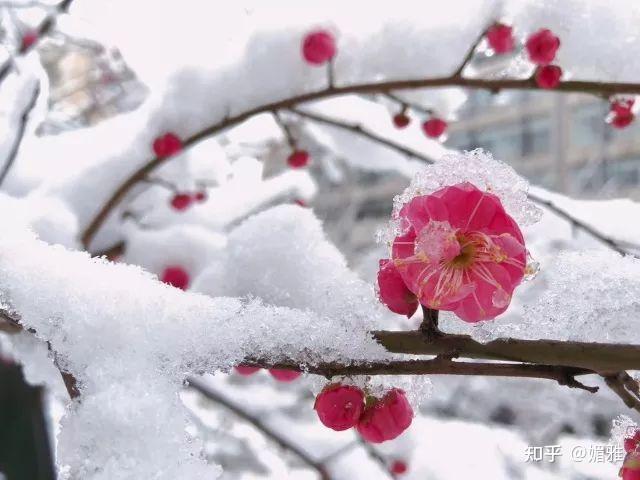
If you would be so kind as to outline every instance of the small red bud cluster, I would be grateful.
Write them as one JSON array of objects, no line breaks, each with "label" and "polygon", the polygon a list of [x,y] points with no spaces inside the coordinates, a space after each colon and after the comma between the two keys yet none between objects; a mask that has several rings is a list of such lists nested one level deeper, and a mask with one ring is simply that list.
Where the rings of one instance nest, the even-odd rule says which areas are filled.
[{"label": "small red bud cluster", "polygon": [[201,190],[194,193],[180,192],[173,195],[170,200],[170,204],[173,209],[177,211],[184,211],[193,205],[194,202],[201,203],[206,202],[208,195],[206,190]]},{"label": "small red bud cluster", "polygon": [[[435,139],[442,139],[448,127],[448,125],[446,121],[434,115],[433,115],[422,123],[422,130],[427,137]],[[394,126],[399,129],[404,129],[411,123],[411,118],[408,114],[406,105],[402,110],[394,115],[392,119]]]},{"label": "small red bud cluster", "polygon": [[379,443],[396,438],[408,428],[412,422],[413,416],[413,410],[407,399],[403,390],[395,388],[390,390],[380,399],[371,396],[367,397],[362,389],[356,386],[334,383],[328,385],[317,395],[314,407],[321,422],[327,427],[337,431],[343,431],[354,427],[366,441],[373,443]]},{"label": "small red bud cluster", "polygon": [[530,61],[538,66],[534,76],[537,85],[541,88],[546,89],[552,89],[557,87],[560,83],[562,74],[562,70],[559,66],[550,64],[554,61],[557,52],[560,46],[560,40],[550,29],[541,29],[530,35],[526,41],[525,45]]}]

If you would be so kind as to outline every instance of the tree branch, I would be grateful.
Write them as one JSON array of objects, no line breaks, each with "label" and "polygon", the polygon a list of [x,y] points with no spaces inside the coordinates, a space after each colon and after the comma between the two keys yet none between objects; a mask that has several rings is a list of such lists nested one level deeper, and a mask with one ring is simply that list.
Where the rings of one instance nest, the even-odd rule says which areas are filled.
[{"label": "tree branch", "polygon": [[381,331],[373,332],[374,338],[390,352],[418,355],[449,355],[454,351],[462,358],[509,361],[583,368],[602,374],[608,374],[625,370],[640,370],[640,345],[596,343],[550,340],[526,340],[510,338],[501,338],[485,343],[478,342],[469,336],[448,334],[429,342],[425,341],[423,333],[418,331]]},{"label": "tree branch", "polygon": [[[349,85],[338,87],[330,87],[261,105],[229,117],[202,130],[184,140],[183,145],[187,148],[204,139],[243,122],[257,114],[270,112],[275,110],[290,109],[300,104],[332,97],[350,94],[385,93],[395,90],[415,89],[451,86],[498,91],[503,89],[540,90],[533,79],[488,79],[466,78],[459,76],[448,76],[435,78],[387,81]],[[84,231],[81,238],[84,247],[88,250],[92,240],[113,209],[115,209],[137,183],[169,159],[156,157],[143,165],[124,181],[113,193],[90,222]],[[557,92],[580,92],[607,96],[620,93],[640,94],[640,83],[608,83],[602,82],[569,80],[562,83],[553,90]]]},{"label": "tree branch", "polygon": [[455,77],[462,77],[463,72],[469,64],[473,57],[479,45],[485,37],[487,32],[491,25],[484,28],[470,47],[467,52],[461,63],[453,75]]},{"label": "tree branch", "polygon": [[[607,246],[622,255],[629,255],[640,259],[640,255],[633,252],[622,247],[622,244],[616,240],[599,231],[593,227],[581,221],[574,217],[566,211],[559,207],[549,200],[543,199],[533,194],[529,193],[528,196],[532,201],[547,208],[559,216],[567,220],[575,227],[581,229]],[[627,243],[627,247],[631,249],[639,250],[640,246],[631,243]]]},{"label": "tree branch", "polygon": [[32,93],[31,99],[27,104],[24,109],[19,120],[15,138],[10,151],[0,172],[0,187],[3,184],[16,158],[18,151],[23,139],[30,114],[35,106],[40,92],[40,85],[37,84]]},{"label": "tree branch", "polygon": [[276,430],[266,425],[261,419],[245,410],[234,402],[230,400],[197,378],[190,377],[187,381],[189,387],[198,392],[208,399],[223,406],[238,416],[251,424],[258,430],[273,441],[283,449],[290,452],[310,468],[316,471],[322,480],[332,480],[325,466],[311,457],[308,453],[281,434]]},{"label": "tree branch", "polygon": [[401,360],[344,364],[345,363],[322,363],[315,365],[305,365],[301,367],[299,362],[293,361],[274,362],[262,359],[248,359],[243,365],[263,368],[302,371],[306,373],[321,375],[328,378],[358,375],[366,376],[379,375],[449,375],[530,378],[543,379],[555,381],[561,385],[583,389],[594,393],[599,388],[586,386],[574,380],[576,376],[598,374],[590,369],[541,364],[472,362],[453,361],[445,355],[428,360]]}]

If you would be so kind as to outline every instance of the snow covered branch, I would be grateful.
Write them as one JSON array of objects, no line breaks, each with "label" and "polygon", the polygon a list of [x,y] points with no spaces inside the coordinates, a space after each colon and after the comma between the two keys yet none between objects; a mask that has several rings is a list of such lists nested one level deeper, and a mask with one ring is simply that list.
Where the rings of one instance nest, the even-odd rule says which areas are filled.
[{"label": "snow covered branch", "polygon": [[[352,94],[385,94],[400,90],[410,90],[440,87],[458,87],[484,89],[495,92],[507,89],[540,90],[534,78],[522,79],[481,79],[464,77],[460,72],[453,75],[439,78],[385,81],[341,86],[332,86],[313,92],[305,93],[288,98],[267,103],[234,115],[228,115],[220,121],[194,134],[183,140],[183,146],[187,148],[207,138],[239,124],[259,114],[295,108],[299,105],[328,98]],[[155,157],[143,165],[118,186],[94,217],[90,221],[82,234],[82,242],[87,250],[93,238],[111,213],[137,184],[159,167],[169,161],[171,157]],[[617,94],[640,94],[640,84],[634,83],[575,81],[564,81],[554,90],[569,93],[588,93],[605,97]]]}]

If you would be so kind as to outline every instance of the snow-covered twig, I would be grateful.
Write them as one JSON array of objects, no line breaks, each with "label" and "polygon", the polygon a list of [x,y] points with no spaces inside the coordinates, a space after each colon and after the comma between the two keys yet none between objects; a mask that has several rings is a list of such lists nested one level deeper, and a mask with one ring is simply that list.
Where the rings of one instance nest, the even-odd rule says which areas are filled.
[{"label": "snow-covered twig", "polygon": [[322,463],[315,460],[309,454],[282,435],[276,430],[269,427],[260,419],[243,408],[197,378],[192,377],[188,379],[188,386],[198,392],[206,398],[223,406],[251,424],[258,430],[285,450],[292,453],[306,465],[316,471],[322,480],[331,480],[331,477]]}]

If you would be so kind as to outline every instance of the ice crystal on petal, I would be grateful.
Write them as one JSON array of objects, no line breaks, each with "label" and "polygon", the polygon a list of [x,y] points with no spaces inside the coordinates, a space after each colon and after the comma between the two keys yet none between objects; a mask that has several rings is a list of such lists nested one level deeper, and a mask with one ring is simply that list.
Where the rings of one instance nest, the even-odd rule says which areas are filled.
[{"label": "ice crystal on petal", "polygon": [[494,159],[490,153],[479,148],[473,151],[448,153],[435,163],[427,166],[421,171],[415,175],[410,184],[403,192],[395,197],[391,221],[388,227],[378,233],[378,240],[390,244],[393,240],[402,230],[401,226],[398,221],[400,210],[415,197],[432,193],[444,187],[466,182],[471,183],[481,190],[494,194],[499,198],[506,211],[522,227],[536,223],[539,219],[542,212],[527,198],[528,182],[516,173],[512,167],[501,161]]}]

